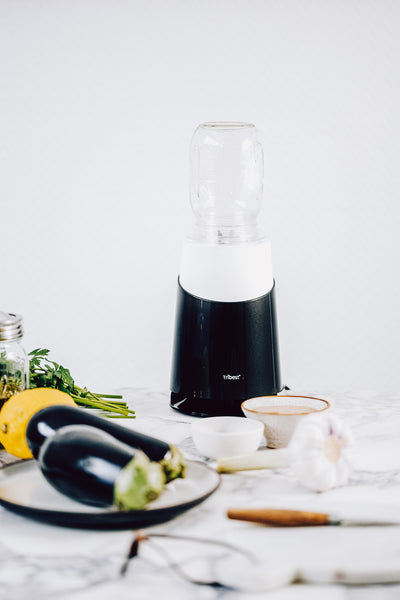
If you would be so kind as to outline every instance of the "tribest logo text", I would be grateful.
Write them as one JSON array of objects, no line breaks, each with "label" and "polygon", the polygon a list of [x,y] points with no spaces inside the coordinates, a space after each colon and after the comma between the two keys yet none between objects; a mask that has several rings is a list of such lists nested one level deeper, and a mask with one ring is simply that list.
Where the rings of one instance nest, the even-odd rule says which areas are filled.
[{"label": "tribest logo text", "polygon": [[224,380],[236,380],[236,381],[241,379],[241,374],[235,375],[228,374],[224,374],[223,377]]}]

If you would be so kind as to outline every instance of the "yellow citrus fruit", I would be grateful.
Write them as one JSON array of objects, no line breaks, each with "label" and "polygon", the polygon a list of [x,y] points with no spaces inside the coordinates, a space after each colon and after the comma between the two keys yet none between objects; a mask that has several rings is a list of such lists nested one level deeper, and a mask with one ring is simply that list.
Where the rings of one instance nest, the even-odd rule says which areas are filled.
[{"label": "yellow citrus fruit", "polygon": [[14,395],[6,401],[0,411],[0,442],[9,453],[17,457],[25,459],[33,457],[26,440],[26,431],[29,420],[40,410],[48,406],[58,404],[75,406],[76,404],[68,394],[51,388],[34,388],[25,390]]}]

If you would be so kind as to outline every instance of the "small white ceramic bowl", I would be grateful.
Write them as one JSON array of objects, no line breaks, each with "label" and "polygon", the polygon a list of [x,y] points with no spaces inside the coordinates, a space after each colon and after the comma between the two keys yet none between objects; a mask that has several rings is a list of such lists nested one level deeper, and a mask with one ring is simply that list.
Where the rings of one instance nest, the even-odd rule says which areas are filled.
[{"label": "small white ceramic bowl", "polygon": [[192,423],[192,436],[196,447],[200,453],[204,456],[215,459],[251,453],[257,450],[260,444],[264,431],[264,427],[261,422],[240,417],[226,416],[218,416],[216,417],[209,417],[200,419]]},{"label": "small white ceramic bowl", "polygon": [[301,396],[279,395],[280,396],[268,396],[252,398],[245,401],[241,404],[242,412],[249,418],[253,420],[257,420],[264,425],[264,433],[268,448],[279,448],[288,446],[295,428],[299,420],[310,414],[315,414],[327,410],[330,406],[329,402],[325,400],[317,398],[305,396]]}]

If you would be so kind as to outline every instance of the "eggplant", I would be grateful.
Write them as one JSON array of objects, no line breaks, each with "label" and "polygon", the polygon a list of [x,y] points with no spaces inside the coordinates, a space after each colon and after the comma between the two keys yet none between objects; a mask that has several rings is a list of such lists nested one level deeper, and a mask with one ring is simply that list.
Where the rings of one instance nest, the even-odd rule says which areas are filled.
[{"label": "eggplant", "polygon": [[159,462],[153,462],[140,450],[135,449],[121,442],[106,432],[91,426],[83,425],[69,425],[59,429],[53,436],[47,438],[39,450],[38,463],[41,471],[48,482],[61,493],[81,503],[104,508],[114,507],[121,510],[133,510],[144,509],[149,502],[157,498],[164,491],[166,479],[163,468]]},{"label": "eggplant", "polygon": [[54,405],[41,409],[29,421],[26,432],[27,443],[34,457],[38,458],[40,449],[45,440],[54,435],[62,427],[75,424],[92,426],[110,434],[116,439],[134,448],[142,450],[150,460],[160,462],[164,470],[167,481],[185,476],[185,460],[178,448],[165,442],[119,425],[110,419],[91,413],[89,409],[63,405]]}]

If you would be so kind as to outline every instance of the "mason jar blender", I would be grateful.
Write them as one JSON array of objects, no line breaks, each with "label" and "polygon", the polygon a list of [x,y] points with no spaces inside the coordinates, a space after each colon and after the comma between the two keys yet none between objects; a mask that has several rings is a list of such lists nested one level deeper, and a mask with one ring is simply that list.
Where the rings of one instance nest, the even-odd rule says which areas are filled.
[{"label": "mason jar blender", "polygon": [[282,388],[280,372],[274,284],[270,245],[257,221],[262,203],[263,171],[263,154],[255,125],[243,122],[208,122],[200,125],[194,132],[190,150],[191,178],[191,204],[195,217],[194,228],[183,244],[178,283],[175,330],[171,380],[171,406],[184,413],[197,416],[242,415],[241,402],[251,397],[277,394]]}]

